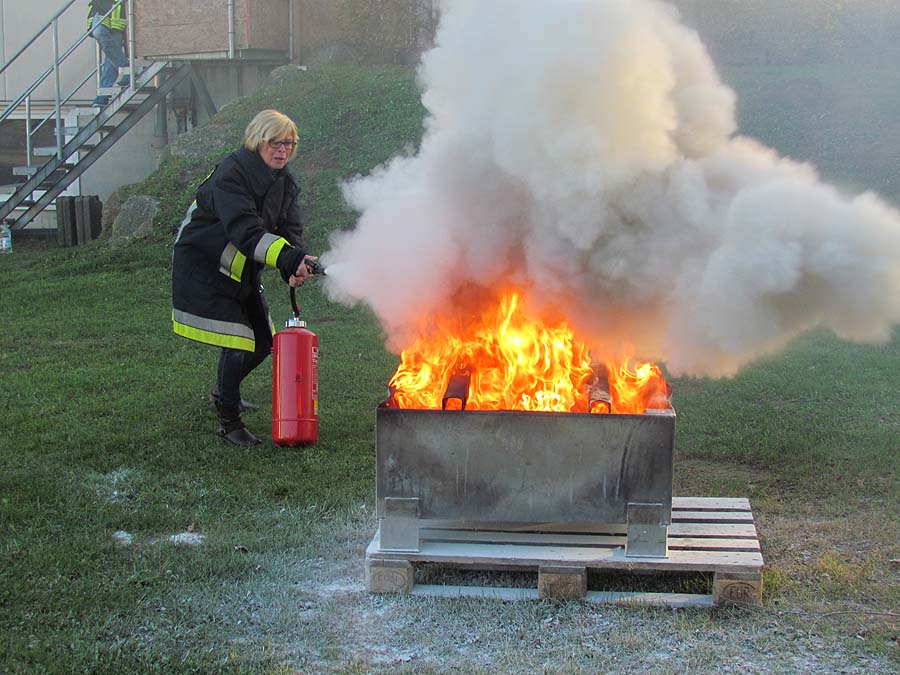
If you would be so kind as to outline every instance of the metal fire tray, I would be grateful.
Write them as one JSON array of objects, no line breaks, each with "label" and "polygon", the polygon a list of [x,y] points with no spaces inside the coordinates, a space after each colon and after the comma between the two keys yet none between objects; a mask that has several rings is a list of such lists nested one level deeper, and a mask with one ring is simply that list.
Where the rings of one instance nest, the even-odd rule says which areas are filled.
[{"label": "metal fire tray", "polygon": [[384,551],[414,551],[419,549],[419,526],[428,527],[428,520],[455,520],[474,530],[496,523],[556,526],[561,524],[622,525],[627,526],[627,556],[666,557],[667,529],[671,519],[675,411],[671,408],[640,415],[518,412],[512,411],[447,411],[398,409],[380,405],[376,415],[376,498],[380,527],[380,549]]}]

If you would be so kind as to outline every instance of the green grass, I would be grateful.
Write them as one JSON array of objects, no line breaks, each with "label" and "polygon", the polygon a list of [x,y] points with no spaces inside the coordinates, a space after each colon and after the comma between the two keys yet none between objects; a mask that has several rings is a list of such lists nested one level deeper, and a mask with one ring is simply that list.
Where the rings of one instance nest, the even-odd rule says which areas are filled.
[{"label": "green grass", "polygon": [[900,122],[896,113],[900,106],[900,68],[895,63],[861,66],[833,65],[826,67],[738,67],[726,69],[722,77],[739,93],[738,116],[741,133],[763,140],[766,144],[797,160],[815,164],[825,178],[854,191],[868,189],[875,190],[896,204],[900,203],[900,167],[892,150],[900,140]]},{"label": "green grass", "polygon": [[[336,673],[369,672],[365,652],[346,651],[347,627],[336,622],[307,627],[298,608],[310,599],[293,584],[312,577],[322,559],[359,571],[360,541],[371,535],[374,488],[374,410],[397,360],[385,351],[381,331],[368,311],[329,304],[313,283],[299,293],[304,316],[320,338],[320,442],[310,449],[282,449],[269,444],[248,450],[226,447],[211,433],[216,423],[206,396],[213,383],[216,350],[176,338],[169,327],[171,233],[197,185],[258,109],[277,106],[299,121],[301,148],[297,162],[311,247],[323,251],[329,233],[354,222],[339,198],[338,179],[369,170],[420,139],[422,114],[411,70],[330,68],[282,73],[280,83],[234,105],[180,142],[157,173],[129,191],[156,194],[163,202],[154,234],[114,248],[99,242],[73,250],[32,241],[16,241],[15,254],[0,259],[0,382],[0,671],[18,673],[257,673],[322,672],[291,644],[320,639]],[[822,331],[798,339],[785,353],[759,361],[729,381],[680,379],[673,382],[678,413],[676,492],[683,495],[748,496],[753,500],[768,561],[769,606],[807,612],[852,608],[865,612],[900,607],[900,581],[887,560],[900,557],[900,439],[900,334],[886,346],[845,345]],[[443,615],[454,632],[476,612],[501,640],[502,625],[522,621],[521,636],[543,624],[543,605],[492,608],[492,604],[410,604],[399,609],[439,626]],[[659,614],[675,634],[697,632],[709,621],[722,630],[742,630],[743,621],[762,633],[767,619],[724,612],[706,616]],[[246,417],[251,428],[267,433],[271,397],[268,364],[252,375],[243,394],[262,408]],[[879,654],[894,624],[885,617],[858,646],[855,634],[847,638],[853,650]],[[288,317],[286,288],[272,275],[265,284],[276,325]],[[752,126],[769,143],[789,121],[759,111]],[[201,548],[175,547],[168,537],[191,529],[207,537]],[[638,651],[642,633],[623,629],[612,647]],[[590,633],[593,611],[572,606],[563,614]],[[753,73],[743,72],[742,87],[759,92],[778,78],[766,70],[754,86]],[[122,529],[136,537],[128,548],[116,544],[112,534]],[[503,662],[471,666],[470,672],[503,672]],[[645,615],[615,611],[620,621],[641,623]],[[338,617],[346,617],[338,601],[320,601]],[[576,658],[565,651],[563,662],[579,673]],[[194,141],[204,153],[178,154]],[[401,632],[415,643],[418,627]],[[379,600],[357,600],[371,611]]]}]

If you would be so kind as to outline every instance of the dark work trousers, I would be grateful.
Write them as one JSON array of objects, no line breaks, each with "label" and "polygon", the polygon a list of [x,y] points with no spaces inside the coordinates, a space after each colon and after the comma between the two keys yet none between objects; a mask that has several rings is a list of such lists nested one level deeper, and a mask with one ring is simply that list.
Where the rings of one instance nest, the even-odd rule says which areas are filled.
[{"label": "dark work trousers", "polygon": [[268,309],[261,292],[242,304],[242,309],[250,321],[255,337],[255,351],[251,352],[232,348],[222,348],[218,365],[217,380],[220,406],[224,408],[237,408],[241,400],[240,385],[247,375],[263,362],[272,350],[273,340],[268,317]]}]

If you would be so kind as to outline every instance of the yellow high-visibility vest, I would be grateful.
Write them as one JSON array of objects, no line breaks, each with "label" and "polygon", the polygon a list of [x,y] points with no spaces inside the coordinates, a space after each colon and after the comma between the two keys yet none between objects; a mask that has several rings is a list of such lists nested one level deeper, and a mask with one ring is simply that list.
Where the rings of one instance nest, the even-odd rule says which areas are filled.
[{"label": "yellow high-visibility vest", "polygon": [[[124,11],[124,2],[121,2],[115,6],[108,16],[102,22],[105,26],[111,30],[115,30],[124,31],[126,27],[126,21]],[[91,29],[94,14],[93,1],[89,0],[88,7],[87,28]]]}]

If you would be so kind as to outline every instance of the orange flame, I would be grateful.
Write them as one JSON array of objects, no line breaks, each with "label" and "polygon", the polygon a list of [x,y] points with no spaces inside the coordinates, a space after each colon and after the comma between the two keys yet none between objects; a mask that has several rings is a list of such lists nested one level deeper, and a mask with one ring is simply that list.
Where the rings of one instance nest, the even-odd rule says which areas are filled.
[{"label": "orange flame", "polygon": [[390,382],[392,396],[389,405],[399,408],[428,409],[507,410],[559,412],[643,413],[647,407],[669,408],[668,387],[657,366],[651,363],[607,364],[608,382],[600,382],[598,390],[608,390],[609,401],[591,401],[591,391],[597,390],[595,373],[587,347],[575,338],[573,332],[565,322],[550,324],[528,317],[523,311],[520,292],[510,291],[501,298],[495,307],[464,321],[457,317],[436,317],[428,334],[419,336],[412,345],[401,353],[401,362]]},{"label": "orange flame", "polygon": [[632,367],[629,360],[617,365],[612,362],[607,363],[611,393],[616,413],[642,414],[648,409],[668,409],[671,405],[671,390],[657,365],[649,362],[636,362]]}]

